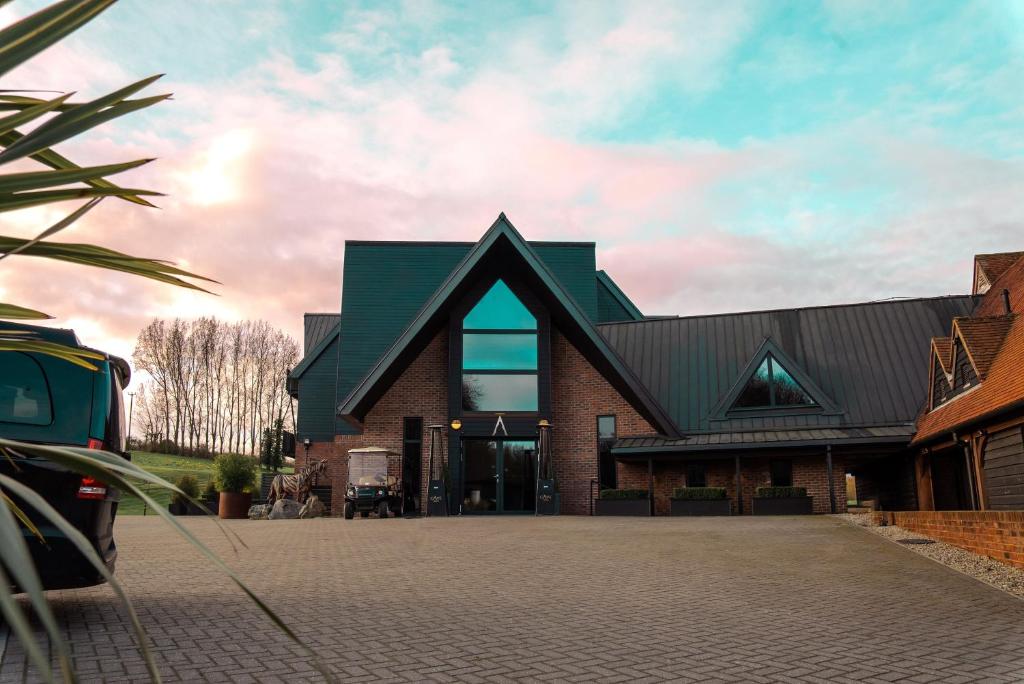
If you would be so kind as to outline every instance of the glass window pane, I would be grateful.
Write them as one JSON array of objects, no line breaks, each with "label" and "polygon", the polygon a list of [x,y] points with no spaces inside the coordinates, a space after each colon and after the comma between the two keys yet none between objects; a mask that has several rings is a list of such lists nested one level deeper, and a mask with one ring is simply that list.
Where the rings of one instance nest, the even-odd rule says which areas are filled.
[{"label": "glass window pane", "polygon": [[607,416],[598,416],[598,435],[599,439],[607,439],[616,437],[616,419],[614,415]]},{"label": "glass window pane", "polygon": [[463,329],[502,329],[533,330],[537,328],[537,322],[535,318],[503,281],[499,279],[466,316],[463,321]]},{"label": "glass window pane", "polygon": [[705,465],[701,463],[692,463],[687,465],[686,478],[686,487],[707,487],[706,470]]},{"label": "glass window pane", "polygon": [[813,405],[814,403],[787,371],[772,358],[772,376],[774,387],[774,393],[775,405],[783,406],[802,405]]},{"label": "glass window pane", "polygon": [[743,408],[751,407],[765,407],[770,406],[770,402],[768,358],[765,358],[761,365],[751,377],[737,399],[735,406]]},{"label": "glass window pane", "polygon": [[42,369],[36,361],[26,354],[10,352],[0,352],[0,421],[34,425],[49,425],[52,421],[52,409],[48,386]]},{"label": "glass window pane", "polygon": [[792,462],[788,460],[774,460],[770,462],[770,469],[771,485],[777,487],[788,487],[792,486]]},{"label": "glass window pane", "polygon": [[537,370],[537,334],[474,334],[468,333],[463,335],[463,368],[474,370]]},{"label": "glass window pane", "polygon": [[464,374],[462,383],[463,409],[467,411],[536,411],[538,406],[538,383],[536,374],[515,375]]}]

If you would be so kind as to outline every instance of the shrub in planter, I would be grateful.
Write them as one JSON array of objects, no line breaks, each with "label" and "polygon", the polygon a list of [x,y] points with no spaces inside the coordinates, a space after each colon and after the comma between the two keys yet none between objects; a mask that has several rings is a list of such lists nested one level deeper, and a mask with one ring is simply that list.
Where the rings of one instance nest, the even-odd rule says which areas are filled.
[{"label": "shrub in planter", "polygon": [[601,516],[650,516],[650,504],[647,491],[639,489],[605,489],[600,492],[599,498],[595,503],[595,514]]},{"label": "shrub in planter", "polygon": [[707,515],[722,516],[731,514],[731,502],[726,496],[726,489],[718,487],[682,487],[674,490],[670,505],[670,514],[674,516],[703,516]]},{"label": "shrub in planter", "polygon": [[646,500],[648,495],[647,490],[637,489],[604,489],[600,491],[600,500],[642,499]]},{"label": "shrub in planter", "polygon": [[186,474],[181,477],[175,484],[184,494],[175,493],[173,494],[171,503],[169,508],[171,513],[177,515],[185,515],[194,514],[199,511],[198,507],[192,503],[190,499],[197,499],[199,492],[198,482],[194,476]]},{"label": "shrub in planter", "polygon": [[219,493],[217,490],[216,485],[213,479],[210,479],[207,483],[202,495],[202,500],[208,509],[215,514],[217,513],[219,506]]},{"label": "shrub in planter", "polygon": [[220,491],[219,508],[219,517],[224,518],[242,519],[247,517],[251,502],[257,467],[256,459],[241,454],[225,453],[217,456],[214,462],[216,487]]},{"label": "shrub in planter", "polygon": [[719,500],[726,499],[726,489],[719,487],[681,487],[674,490],[672,498],[676,500]]},{"label": "shrub in planter", "polygon": [[785,487],[768,486],[755,488],[755,497],[762,498],[788,498],[807,497],[807,492],[805,487]]},{"label": "shrub in planter", "polygon": [[752,502],[752,514],[757,515],[801,515],[813,513],[813,497],[807,496],[805,487],[760,487],[755,490],[755,495]]}]

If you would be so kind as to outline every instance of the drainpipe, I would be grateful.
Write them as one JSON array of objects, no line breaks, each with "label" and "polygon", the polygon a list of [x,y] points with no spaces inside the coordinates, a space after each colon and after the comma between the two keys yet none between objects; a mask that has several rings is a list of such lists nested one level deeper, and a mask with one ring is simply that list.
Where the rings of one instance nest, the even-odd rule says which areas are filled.
[{"label": "drainpipe", "polygon": [[737,515],[743,515],[743,506],[742,489],[741,472],[740,457],[737,453],[735,457],[735,481],[737,504]]},{"label": "drainpipe", "polygon": [[826,464],[828,488],[829,492],[830,511],[833,515],[836,513],[836,501],[833,478],[832,446],[829,443],[826,447]]},{"label": "drainpipe", "polygon": [[655,514],[654,495],[653,458],[648,458],[648,483],[649,505],[650,515],[652,518]]}]

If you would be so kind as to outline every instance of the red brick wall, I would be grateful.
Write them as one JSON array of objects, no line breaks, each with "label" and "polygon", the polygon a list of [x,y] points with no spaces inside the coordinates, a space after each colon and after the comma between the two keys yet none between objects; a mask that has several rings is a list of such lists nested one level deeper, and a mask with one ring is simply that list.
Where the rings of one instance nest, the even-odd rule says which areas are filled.
[{"label": "red brick wall", "polygon": [[898,511],[894,512],[876,512],[872,514],[875,524],[880,524],[883,519],[889,524],[895,525],[931,538],[948,543],[1017,567],[1024,569],[1024,511]]},{"label": "red brick wall", "polygon": [[556,476],[561,498],[561,511],[565,514],[590,514],[590,482],[598,476],[597,415],[615,415],[617,432],[619,436],[655,434],[655,430],[560,333],[555,330],[552,334],[552,392],[553,410],[552,449]]},{"label": "red brick wall", "polygon": [[[423,419],[421,482],[420,496],[423,502],[429,475],[429,424],[447,424],[447,390],[448,336],[446,329],[436,336],[368,413],[365,419],[363,433],[358,435],[336,435],[334,444],[324,443],[314,444],[310,451],[310,458],[328,458],[328,474],[334,493],[333,500],[340,501],[348,481],[348,450],[370,446],[392,449],[396,455],[391,458],[389,474],[398,477],[400,473],[403,442],[403,418],[418,417]],[[343,511],[342,505],[334,505],[331,514],[340,515]],[[301,465],[302,459],[297,455],[296,466]]]},{"label": "red brick wall", "polygon": [[[830,503],[825,455],[795,456],[791,458],[793,465],[793,486],[806,487],[808,495],[813,496],[813,509],[815,513],[830,513]],[[681,462],[654,462],[655,514],[668,514],[670,498],[674,488],[684,486],[686,464]],[[769,458],[755,457],[743,457],[741,461],[741,484],[744,514],[750,514],[755,488],[770,485]],[[732,500],[732,513],[737,514],[735,478],[735,465],[733,459],[705,460],[708,487],[726,487],[728,497]],[[647,461],[635,463],[619,463],[618,468],[619,487],[647,490],[648,484]],[[836,498],[837,512],[845,512],[845,473],[843,460],[833,457],[833,486]]]}]

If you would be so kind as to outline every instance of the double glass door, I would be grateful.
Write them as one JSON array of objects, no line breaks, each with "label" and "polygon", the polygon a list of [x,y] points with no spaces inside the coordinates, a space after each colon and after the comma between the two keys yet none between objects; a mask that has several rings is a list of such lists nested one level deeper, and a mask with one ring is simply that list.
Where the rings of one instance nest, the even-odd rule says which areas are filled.
[{"label": "double glass door", "polygon": [[535,511],[536,463],[536,441],[501,439],[496,440],[476,439],[465,439],[462,444],[463,462],[463,513],[510,513],[531,512]]}]

